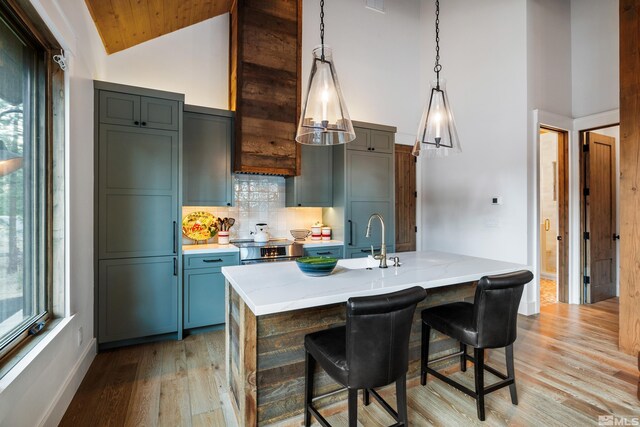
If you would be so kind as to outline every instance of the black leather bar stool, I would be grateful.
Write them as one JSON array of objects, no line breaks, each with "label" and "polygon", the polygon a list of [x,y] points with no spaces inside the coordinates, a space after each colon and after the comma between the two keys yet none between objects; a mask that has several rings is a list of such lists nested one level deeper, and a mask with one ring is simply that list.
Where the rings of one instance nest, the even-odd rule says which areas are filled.
[{"label": "black leather bar stool", "polygon": [[[510,387],[511,400],[514,405],[518,404],[514,373],[513,346],[517,332],[517,314],[524,286],[534,278],[530,271],[523,270],[513,273],[482,277],[478,283],[474,303],[458,302],[436,306],[422,311],[422,335],[421,384],[426,385],[427,373],[431,374],[476,399],[478,419],[485,421],[484,395],[506,386]],[[428,365],[448,358],[460,356],[461,371],[466,371],[467,360],[474,362],[475,392],[432,369]],[[431,327],[457,340],[460,344],[460,351],[428,362],[429,342]],[[488,348],[502,348],[505,347],[507,376],[484,363],[484,350]],[[502,379],[489,387],[484,386],[484,369]],[[467,355],[467,346],[474,347],[474,357]]]},{"label": "black leather bar stool", "polygon": [[[347,303],[346,326],[337,327],[305,335],[305,426],[310,426],[311,414],[325,427],[330,426],[311,403],[334,392],[314,397],[313,392],[314,367],[316,362],[325,370],[330,377],[348,389],[348,410],[349,426],[357,426],[357,391],[364,389],[364,404],[369,405],[370,393],[396,421],[398,426],[407,424],[406,389],[406,374],[408,367],[409,338],[416,305],[426,297],[425,290],[419,286],[401,291],[377,296],[350,298]],[[392,409],[374,389],[393,383],[396,382],[397,412]]]}]

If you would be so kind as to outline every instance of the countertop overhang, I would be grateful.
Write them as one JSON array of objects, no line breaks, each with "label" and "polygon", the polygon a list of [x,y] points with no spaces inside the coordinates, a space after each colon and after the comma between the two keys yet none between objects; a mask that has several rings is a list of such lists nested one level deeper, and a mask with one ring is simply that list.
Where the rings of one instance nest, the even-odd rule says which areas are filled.
[{"label": "countertop overhang", "polygon": [[310,277],[303,274],[294,262],[266,263],[251,265],[222,267],[223,275],[256,316],[264,315],[345,302],[351,297],[381,294],[418,286],[428,289],[475,281],[486,275],[502,274],[530,268],[528,266],[514,263],[435,251],[407,252],[388,255],[400,257],[401,266],[382,269],[373,266],[372,270],[348,268],[358,260],[340,260],[332,275],[321,277]]}]

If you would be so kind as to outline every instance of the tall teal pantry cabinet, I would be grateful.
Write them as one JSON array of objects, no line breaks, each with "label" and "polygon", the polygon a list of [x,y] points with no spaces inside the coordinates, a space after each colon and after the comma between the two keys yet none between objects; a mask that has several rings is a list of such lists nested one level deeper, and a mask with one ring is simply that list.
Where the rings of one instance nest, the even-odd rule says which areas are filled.
[{"label": "tall teal pantry cabinet", "polygon": [[384,217],[385,225],[385,241],[389,254],[395,250],[395,193],[394,150],[396,127],[353,121],[356,139],[349,143],[332,147],[333,178],[332,207],[323,209],[323,222],[333,227],[333,238],[344,241],[344,258],[365,257],[371,253],[371,245],[378,254],[382,236],[380,222],[376,219],[372,223],[371,238],[365,237],[367,223],[371,214],[378,213]]},{"label": "tall teal pantry cabinet", "polygon": [[96,335],[100,349],[162,338],[182,338],[181,225],[181,160],[183,95],[97,81],[95,85],[95,148],[94,152],[95,172],[95,207]]}]

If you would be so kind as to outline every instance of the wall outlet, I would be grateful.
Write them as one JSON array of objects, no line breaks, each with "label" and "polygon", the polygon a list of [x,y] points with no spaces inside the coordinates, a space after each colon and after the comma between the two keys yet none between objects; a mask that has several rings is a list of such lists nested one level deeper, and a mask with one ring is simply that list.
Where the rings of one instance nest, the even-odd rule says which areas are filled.
[{"label": "wall outlet", "polygon": [[78,328],[77,337],[78,341],[78,345],[79,347],[82,345],[83,341],[83,328],[82,326]]},{"label": "wall outlet", "polygon": [[497,197],[492,197],[491,202],[492,205],[503,205],[503,200],[502,196],[495,196]]}]

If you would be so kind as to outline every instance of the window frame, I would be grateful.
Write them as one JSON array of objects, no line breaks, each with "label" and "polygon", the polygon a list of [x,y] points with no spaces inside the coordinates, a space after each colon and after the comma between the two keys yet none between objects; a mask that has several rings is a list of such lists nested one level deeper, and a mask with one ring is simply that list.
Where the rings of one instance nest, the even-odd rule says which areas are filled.
[{"label": "window frame", "polygon": [[[36,233],[44,233],[44,237],[37,241],[44,244],[44,250],[33,263],[40,263],[43,267],[44,288],[37,291],[44,294],[44,311],[29,319],[24,321],[2,340],[4,346],[0,348],[0,369],[5,373],[8,365],[17,362],[13,356],[17,354],[22,355],[24,347],[30,343],[37,334],[29,333],[38,324],[45,324],[55,317],[64,315],[64,301],[55,301],[54,278],[54,213],[54,179],[59,180],[54,171],[54,145],[64,145],[64,98],[56,100],[53,94],[54,88],[64,91],[64,75],[53,60],[53,55],[61,52],[61,47],[28,0],[0,0],[0,13],[18,36],[33,46],[44,69],[35,75],[44,79],[44,84],[36,90],[34,98],[38,104],[37,109],[44,109],[42,123],[36,123],[34,127],[41,125],[37,152],[44,154],[43,169],[39,172],[44,175],[44,192],[38,192],[36,197],[42,197],[39,215],[36,219]],[[62,118],[62,123],[55,123],[54,108]],[[39,230],[42,225],[45,230]]]}]

